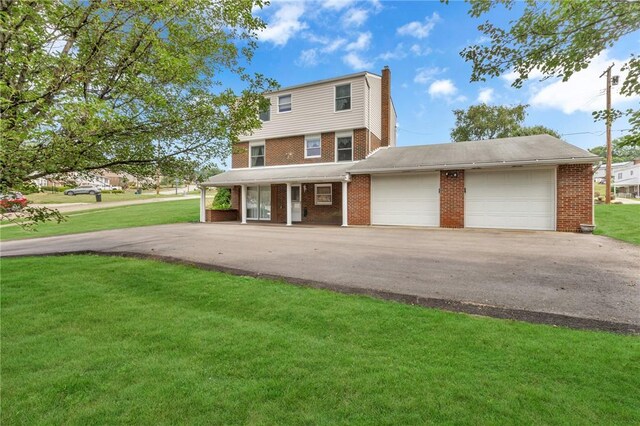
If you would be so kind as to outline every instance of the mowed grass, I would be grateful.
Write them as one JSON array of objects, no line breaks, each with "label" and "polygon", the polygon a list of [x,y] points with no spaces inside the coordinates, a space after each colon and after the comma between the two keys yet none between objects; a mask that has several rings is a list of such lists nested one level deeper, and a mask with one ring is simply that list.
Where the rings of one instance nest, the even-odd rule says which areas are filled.
[{"label": "mowed grass", "polygon": [[38,225],[35,231],[27,231],[18,226],[5,226],[0,228],[0,240],[8,240],[50,236],[131,227],[197,221],[199,217],[199,199],[190,199],[188,200],[159,202],[146,204],[74,212],[66,214],[67,220],[61,223],[51,222]]},{"label": "mowed grass", "polygon": [[606,205],[602,204],[595,206],[596,226],[595,234],[607,236],[635,244],[640,245],[640,204],[614,204]]},{"label": "mowed grass", "polygon": [[566,329],[450,313],[366,298],[292,286],[281,282],[228,275],[157,262],[113,257],[71,256],[63,257],[2,259],[2,304],[2,424],[426,424],[640,424],[640,341],[638,337]]}]

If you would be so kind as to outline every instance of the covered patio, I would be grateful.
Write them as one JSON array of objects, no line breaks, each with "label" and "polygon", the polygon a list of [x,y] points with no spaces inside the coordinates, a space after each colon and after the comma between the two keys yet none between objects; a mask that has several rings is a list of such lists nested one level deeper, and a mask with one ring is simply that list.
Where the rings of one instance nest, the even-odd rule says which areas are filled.
[{"label": "covered patio", "polygon": [[[353,163],[331,163],[327,164],[300,165],[262,168],[251,168],[233,169],[210,178],[201,185],[200,222],[212,222],[237,220],[243,225],[249,221],[262,222],[283,223],[290,227],[293,223],[332,224],[348,226],[347,198],[348,187],[351,177],[347,171]],[[231,189],[232,210],[224,211],[206,209],[206,190],[214,187]]]}]

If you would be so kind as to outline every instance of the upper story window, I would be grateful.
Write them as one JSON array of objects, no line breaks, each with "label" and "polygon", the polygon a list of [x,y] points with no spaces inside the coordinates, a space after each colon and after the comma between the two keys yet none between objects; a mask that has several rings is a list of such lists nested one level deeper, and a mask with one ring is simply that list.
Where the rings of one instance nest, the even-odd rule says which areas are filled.
[{"label": "upper story window", "polygon": [[270,121],[270,102],[269,104],[265,109],[260,111],[259,115],[259,119],[264,122],[269,121]]},{"label": "upper story window", "polygon": [[289,93],[289,95],[283,95],[278,97],[278,112],[281,113],[286,112],[290,112],[292,109],[292,97]]},{"label": "upper story window", "polygon": [[350,84],[340,85],[335,87],[335,110],[336,112],[340,111],[351,110],[351,84]]},{"label": "upper story window", "polygon": [[617,175],[617,179],[622,179],[622,177],[623,173],[621,172],[620,171]]},{"label": "upper story window", "polygon": [[337,160],[338,161],[352,161],[353,157],[353,133],[346,133],[340,134],[336,134]]},{"label": "upper story window", "polygon": [[305,149],[304,158],[317,158],[321,157],[321,135],[310,135],[305,137]]},{"label": "upper story window", "polygon": [[263,143],[250,144],[250,167],[263,167],[265,164],[265,144]]}]

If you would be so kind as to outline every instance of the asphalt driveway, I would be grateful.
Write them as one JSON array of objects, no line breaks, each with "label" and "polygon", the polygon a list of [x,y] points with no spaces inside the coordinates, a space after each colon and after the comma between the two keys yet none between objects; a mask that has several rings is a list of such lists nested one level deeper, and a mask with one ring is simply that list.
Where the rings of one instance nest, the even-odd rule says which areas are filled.
[{"label": "asphalt driveway", "polygon": [[0,243],[0,255],[7,256],[83,252],[116,253],[158,257],[196,263],[201,266],[243,274],[286,278],[291,281],[353,293],[361,293],[446,309],[579,327],[640,330],[640,248],[605,237],[566,233],[486,230],[457,230],[373,227],[322,227],[222,224],[181,224],[134,228]]}]

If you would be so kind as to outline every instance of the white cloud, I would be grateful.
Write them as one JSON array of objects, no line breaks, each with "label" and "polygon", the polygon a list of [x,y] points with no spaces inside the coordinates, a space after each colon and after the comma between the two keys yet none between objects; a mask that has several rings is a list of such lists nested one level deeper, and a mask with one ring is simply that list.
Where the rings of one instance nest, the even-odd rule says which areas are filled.
[{"label": "white cloud", "polygon": [[454,83],[449,79],[445,79],[432,82],[428,89],[428,93],[434,98],[438,97],[449,98],[457,94],[458,90]]},{"label": "white cloud", "polygon": [[259,33],[259,38],[264,41],[270,42],[278,46],[282,46],[286,45],[290,38],[294,37],[297,33],[309,27],[308,25],[300,20],[305,10],[304,3],[277,3],[280,7],[273,15],[269,21],[267,27]]},{"label": "white cloud", "polygon": [[410,48],[410,52],[414,54],[416,56],[425,56],[431,53],[432,49],[428,47],[424,48],[417,44],[413,44]]},{"label": "white cloud", "polygon": [[388,51],[384,52],[378,56],[378,58],[384,61],[399,59],[404,59],[407,55],[407,54],[402,43],[399,43],[393,51]]},{"label": "white cloud", "polygon": [[367,21],[368,17],[368,11],[361,9],[355,8],[351,8],[343,15],[342,19],[342,23],[344,27],[359,27],[363,25]]},{"label": "white cloud", "polygon": [[577,111],[586,112],[605,109],[605,97],[603,91],[605,87],[605,78],[598,78],[611,63],[616,63],[612,70],[612,75],[620,75],[620,84],[612,89],[612,102],[613,106],[640,100],[640,95],[625,97],[619,93],[619,88],[629,72],[620,70],[622,64],[628,61],[628,59],[609,58],[607,50],[593,59],[587,68],[572,75],[566,83],[556,79],[550,83],[546,82],[538,83],[529,101],[532,106],[561,110],[564,114],[571,114]]},{"label": "white cloud", "polygon": [[351,52],[343,56],[343,62],[355,70],[361,70],[366,69],[372,67],[373,63],[362,58],[355,52]]},{"label": "white cloud", "polygon": [[346,44],[346,40],[342,38],[338,38],[330,41],[327,43],[325,45],[321,50],[325,53],[330,53],[334,52]]},{"label": "white cloud", "polygon": [[477,100],[478,102],[487,104],[492,102],[494,95],[494,89],[490,88],[480,89]]},{"label": "white cloud", "polygon": [[419,68],[416,70],[416,74],[414,78],[414,82],[421,84],[426,84],[435,79],[436,76],[446,71],[446,68],[433,67],[429,68]]},{"label": "white cloud", "polygon": [[319,61],[317,49],[313,48],[312,49],[308,49],[301,51],[300,55],[296,63],[301,66],[306,67],[311,67],[317,65]]},{"label": "white cloud", "polygon": [[322,7],[328,9],[337,10],[341,10],[355,2],[353,1],[355,0],[324,0],[322,3]]},{"label": "white cloud", "polygon": [[358,51],[367,50],[370,44],[372,35],[369,31],[365,33],[360,33],[357,39],[346,46],[346,51]]},{"label": "white cloud", "polygon": [[397,33],[400,35],[411,36],[421,39],[428,37],[430,33],[438,22],[441,20],[439,15],[435,11],[431,17],[426,16],[424,22],[416,21],[411,22],[402,26],[397,29]]}]

